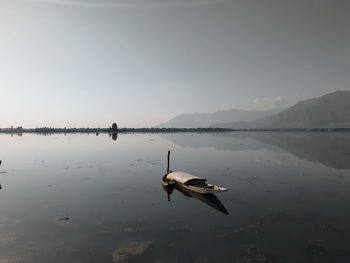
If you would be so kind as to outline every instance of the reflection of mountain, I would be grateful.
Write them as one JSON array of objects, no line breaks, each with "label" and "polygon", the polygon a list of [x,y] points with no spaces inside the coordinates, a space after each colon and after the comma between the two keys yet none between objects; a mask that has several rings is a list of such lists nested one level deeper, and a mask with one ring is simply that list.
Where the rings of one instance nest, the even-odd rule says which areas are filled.
[{"label": "reflection of mountain", "polygon": [[233,133],[217,134],[213,135],[207,134],[201,138],[202,135],[194,135],[189,138],[182,134],[178,134],[175,136],[162,135],[166,138],[182,146],[197,147],[211,147],[217,149],[223,149],[232,151],[266,149],[271,149],[276,146],[289,152],[301,159],[305,159],[314,162],[319,162],[327,166],[337,169],[350,169],[350,134],[346,133],[306,132],[231,132]]},{"label": "reflection of mountain", "polygon": [[[251,137],[247,136],[245,132],[229,132],[225,133],[205,133],[201,134],[193,133],[172,133],[158,134],[162,137],[177,144],[183,147],[193,147],[197,148],[204,147],[208,147],[221,150],[238,151],[249,150],[253,150],[264,149],[269,148],[265,143],[258,141]],[[273,148],[272,145],[270,148]]]},{"label": "reflection of mountain", "polygon": [[180,186],[175,184],[175,186],[171,185],[164,187],[163,185],[163,189],[168,193],[168,198],[170,202],[170,198],[169,195],[171,195],[175,187],[175,189],[176,189],[183,194],[189,197],[193,197],[205,203],[209,206],[217,210],[218,211],[228,215],[228,212],[224,206],[218,198],[213,194],[200,194],[186,189]]},{"label": "reflection of mountain", "polygon": [[259,140],[282,148],[290,152],[299,158],[308,160],[314,162],[319,162],[327,166],[337,169],[350,169],[350,134],[334,133],[278,133],[276,134],[260,134],[254,138]]}]

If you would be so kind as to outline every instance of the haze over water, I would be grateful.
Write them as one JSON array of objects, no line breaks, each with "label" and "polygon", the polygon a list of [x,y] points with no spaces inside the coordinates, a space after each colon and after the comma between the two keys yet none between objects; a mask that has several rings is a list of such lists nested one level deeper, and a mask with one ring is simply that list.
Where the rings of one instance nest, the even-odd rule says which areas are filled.
[{"label": "haze over water", "polygon": [[[120,134],[116,141],[104,134],[98,136],[83,134],[55,135],[47,136],[28,134],[21,136],[0,134],[0,185],[0,262],[227,262],[304,262],[347,262],[350,258],[350,213],[348,207],[350,199],[350,135],[345,133],[279,133],[237,132],[217,134]],[[166,170],[166,152],[171,149],[170,169],[188,172],[208,179],[209,183],[227,187],[230,191],[216,195],[229,213],[226,215],[193,197],[186,196],[175,189],[169,203],[161,185],[161,178]]]}]

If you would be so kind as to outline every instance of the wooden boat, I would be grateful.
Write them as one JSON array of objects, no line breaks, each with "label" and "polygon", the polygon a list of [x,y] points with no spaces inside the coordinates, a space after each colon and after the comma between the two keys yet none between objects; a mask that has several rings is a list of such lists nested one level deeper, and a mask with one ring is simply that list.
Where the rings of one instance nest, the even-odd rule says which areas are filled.
[{"label": "wooden boat", "polygon": [[208,193],[214,193],[227,191],[227,189],[225,188],[214,185],[208,184],[206,183],[206,179],[195,176],[188,173],[177,171],[169,171],[169,163],[170,151],[168,151],[168,161],[167,174],[163,176],[162,181],[163,186],[173,184],[175,183],[188,190],[203,194]]},{"label": "wooden boat", "polygon": [[227,191],[227,189],[225,188],[210,184],[205,183],[208,180],[187,173],[178,171],[176,171],[169,173],[166,177],[168,181],[175,181],[177,186],[178,185],[179,185],[184,188],[195,192],[203,194],[208,193],[214,193]]}]

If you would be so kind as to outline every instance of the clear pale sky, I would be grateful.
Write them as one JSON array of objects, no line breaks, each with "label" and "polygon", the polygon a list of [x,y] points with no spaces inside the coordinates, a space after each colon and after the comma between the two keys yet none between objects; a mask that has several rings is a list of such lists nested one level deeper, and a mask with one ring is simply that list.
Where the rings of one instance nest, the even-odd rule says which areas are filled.
[{"label": "clear pale sky", "polygon": [[31,127],[45,126],[64,127],[106,127],[116,121],[120,127],[136,127],[156,125],[179,114],[193,112],[210,112],[227,109],[270,109],[276,107],[286,107],[302,99],[318,96],[334,90],[350,88],[350,1],[302,0],[158,0],[0,0],[0,127],[18,126]]}]

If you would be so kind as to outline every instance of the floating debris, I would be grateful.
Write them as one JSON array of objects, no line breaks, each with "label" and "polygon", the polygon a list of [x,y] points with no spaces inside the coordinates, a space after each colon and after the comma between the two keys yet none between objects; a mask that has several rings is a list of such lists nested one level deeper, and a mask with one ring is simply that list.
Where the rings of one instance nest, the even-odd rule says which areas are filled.
[{"label": "floating debris", "polygon": [[268,254],[253,247],[254,248],[250,248],[246,249],[245,254],[246,252],[246,257],[241,261],[236,261],[239,263],[272,263],[283,262],[283,260],[276,257]]},{"label": "floating debris", "polygon": [[233,229],[229,231],[224,232],[224,233],[220,235],[224,238],[232,235],[236,235],[240,234],[244,232],[252,231],[256,231],[261,227],[263,226],[262,222],[258,221],[258,222],[250,224],[237,228]]},{"label": "floating debris", "polygon": [[152,241],[147,241],[143,242],[134,242],[127,245],[129,246],[122,247],[118,249],[113,252],[113,262],[118,263],[126,262],[128,260],[133,257],[142,255],[149,247],[152,243]]},{"label": "floating debris", "polygon": [[304,244],[304,247],[305,249],[308,253],[317,257],[324,257],[325,255],[325,249],[326,241],[324,240],[313,240]]},{"label": "floating debris", "polygon": [[[2,247],[8,245],[12,243],[14,243],[19,240],[19,237],[11,236],[10,237],[6,237],[0,238],[0,246]],[[0,262],[1,263],[2,263],[1,259]]]},{"label": "floating debris", "polygon": [[200,257],[196,258],[193,262],[194,263],[208,263],[209,261],[209,259],[204,257]]},{"label": "floating debris", "polygon": [[56,223],[63,225],[70,225],[71,223],[71,218],[66,216],[62,217],[60,217],[55,219]]},{"label": "floating debris", "polygon": [[15,258],[1,258],[0,261],[0,263],[14,263],[19,262],[21,261]]},{"label": "floating debris", "polygon": [[101,230],[96,233],[101,234],[108,234],[113,233],[111,231],[107,230]]},{"label": "floating debris", "polygon": [[284,213],[279,211],[270,215],[255,222],[236,228],[222,232],[220,235],[221,238],[224,238],[240,234],[246,232],[254,231],[255,233],[259,233],[261,229],[265,226],[270,224],[274,224],[275,222],[279,222],[282,220],[286,220],[288,216]]},{"label": "floating debris", "polygon": [[130,227],[127,227],[123,229],[123,232],[128,233],[134,233],[138,232],[138,230]]},{"label": "floating debris", "polygon": [[176,242],[172,242],[167,245],[171,248],[176,248],[177,245]]}]

